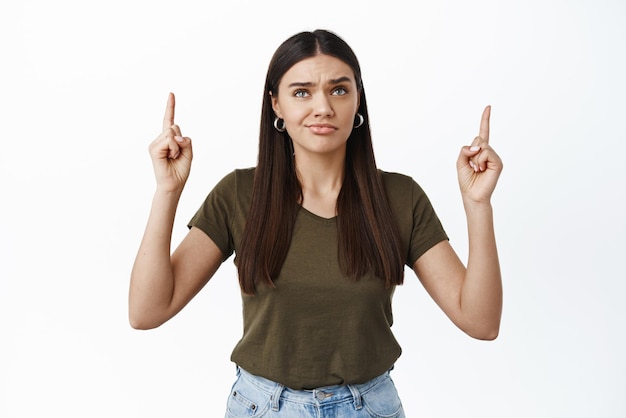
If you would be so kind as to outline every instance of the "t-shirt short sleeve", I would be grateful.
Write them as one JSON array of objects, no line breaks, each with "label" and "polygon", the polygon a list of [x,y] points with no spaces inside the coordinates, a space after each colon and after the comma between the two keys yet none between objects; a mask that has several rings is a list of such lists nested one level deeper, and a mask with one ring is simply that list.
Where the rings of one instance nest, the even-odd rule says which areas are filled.
[{"label": "t-shirt short sleeve", "polygon": [[405,252],[405,262],[411,269],[417,259],[436,244],[448,238],[440,221],[429,199],[424,191],[412,177],[403,174],[383,171],[382,176],[390,206],[395,215],[401,239]]},{"label": "t-shirt short sleeve", "polygon": [[418,258],[435,245],[440,242],[449,239],[429,199],[421,187],[415,181],[411,181],[411,193],[413,212],[413,227],[410,240],[407,263],[411,268]]},{"label": "t-shirt short sleeve", "polygon": [[236,200],[234,192],[237,186],[236,172],[231,172],[218,182],[208,195],[202,205],[188,223],[188,228],[197,227],[208,235],[214,242],[222,252],[225,260],[233,254],[234,250],[234,243],[232,231],[233,217],[236,211]]}]

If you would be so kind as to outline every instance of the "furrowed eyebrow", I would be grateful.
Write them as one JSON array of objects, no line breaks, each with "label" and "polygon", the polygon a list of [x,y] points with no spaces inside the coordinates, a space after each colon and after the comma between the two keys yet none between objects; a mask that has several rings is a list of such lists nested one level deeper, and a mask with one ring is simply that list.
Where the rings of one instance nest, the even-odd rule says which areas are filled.
[{"label": "furrowed eyebrow", "polygon": [[310,87],[314,85],[314,83],[308,82],[296,82],[289,84],[288,88],[295,87]]},{"label": "furrowed eyebrow", "polygon": [[337,79],[332,79],[329,84],[337,84],[345,82],[349,82],[352,80],[349,78],[350,77],[344,76]]},{"label": "furrowed eyebrow", "polygon": [[[315,83],[309,82],[294,82],[289,84],[288,88],[297,87],[311,87],[315,85]],[[331,79],[328,84],[339,84],[345,82],[350,82],[351,80],[349,77],[345,76],[335,79]]]}]

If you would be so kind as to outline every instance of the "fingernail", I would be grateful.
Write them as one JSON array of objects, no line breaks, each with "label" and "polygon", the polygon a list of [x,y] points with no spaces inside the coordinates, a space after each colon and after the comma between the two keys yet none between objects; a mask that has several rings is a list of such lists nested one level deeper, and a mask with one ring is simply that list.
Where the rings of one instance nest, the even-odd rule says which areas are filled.
[{"label": "fingernail", "polygon": [[475,170],[475,167],[472,161],[470,159],[469,163],[470,167]]},{"label": "fingernail", "polygon": [[183,142],[184,140],[185,139],[181,136],[176,136],[174,137],[177,142]]},{"label": "fingernail", "polygon": [[473,152],[478,151],[480,150],[480,146],[471,146],[469,150]]}]

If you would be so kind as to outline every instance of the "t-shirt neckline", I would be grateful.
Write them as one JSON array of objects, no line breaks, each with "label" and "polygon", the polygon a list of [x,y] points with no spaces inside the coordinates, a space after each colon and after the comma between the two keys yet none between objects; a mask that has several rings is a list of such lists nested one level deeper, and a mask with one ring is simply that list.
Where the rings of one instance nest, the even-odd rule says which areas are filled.
[{"label": "t-shirt neckline", "polygon": [[327,224],[333,224],[337,221],[337,216],[334,216],[330,218],[326,218],[316,214],[312,212],[300,205],[300,212],[302,213],[309,218],[318,222],[324,223]]}]

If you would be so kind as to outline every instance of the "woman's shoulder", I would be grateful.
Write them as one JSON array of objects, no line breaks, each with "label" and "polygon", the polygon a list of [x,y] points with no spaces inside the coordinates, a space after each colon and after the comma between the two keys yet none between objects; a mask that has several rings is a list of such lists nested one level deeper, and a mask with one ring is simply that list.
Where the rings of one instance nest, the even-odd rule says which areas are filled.
[{"label": "woman's shoulder", "polygon": [[387,189],[395,189],[399,188],[402,189],[406,189],[406,187],[414,187],[418,183],[410,176],[402,173],[380,170],[379,170],[383,183]]},{"label": "woman's shoulder", "polygon": [[252,166],[251,168],[238,168],[229,172],[220,179],[212,188],[207,196],[207,200],[218,201],[230,206],[245,204],[250,201],[252,193],[254,181],[254,174],[255,170]]},{"label": "woman's shoulder", "polygon": [[249,167],[245,168],[237,168],[226,174],[223,178],[224,179],[232,181],[248,181],[253,180],[254,177],[255,167]]},{"label": "woman's shoulder", "polygon": [[409,199],[414,200],[419,199],[425,195],[424,191],[415,179],[408,175],[396,172],[394,172],[379,170],[387,194],[390,201],[397,200],[402,200]]},{"label": "woman's shoulder", "polygon": [[251,189],[254,181],[254,177],[255,167],[249,167],[247,168],[238,168],[233,170],[225,175],[218,183],[216,187],[220,189],[233,191],[236,190],[244,190],[249,188]]}]

